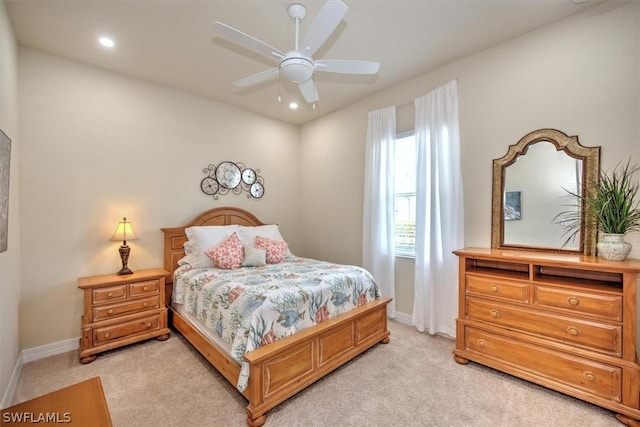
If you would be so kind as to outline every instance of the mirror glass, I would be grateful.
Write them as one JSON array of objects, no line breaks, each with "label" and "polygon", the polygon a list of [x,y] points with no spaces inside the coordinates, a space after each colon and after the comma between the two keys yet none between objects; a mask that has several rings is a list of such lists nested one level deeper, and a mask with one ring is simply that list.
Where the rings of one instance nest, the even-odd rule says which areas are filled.
[{"label": "mirror glass", "polygon": [[583,227],[574,239],[567,241],[568,234],[557,218],[558,214],[572,210],[580,212],[581,208],[579,200],[568,192],[580,194],[587,190],[596,181],[599,168],[599,147],[584,147],[580,145],[576,136],[570,137],[559,131],[551,129],[543,129],[529,133],[516,144],[510,146],[506,156],[493,161],[494,167],[492,229],[492,247],[497,248],[540,250],[558,252],[565,251],[592,254],[595,249],[595,231],[590,227]]},{"label": "mirror glass", "polygon": [[[550,141],[540,141],[528,147],[526,154],[517,156],[515,162],[505,168],[503,205],[504,213],[504,228],[503,245],[523,245],[533,247],[541,247],[562,248],[566,238],[564,234],[565,229],[554,219],[563,211],[578,211],[576,198],[568,194],[566,190],[579,194],[581,187],[583,160],[570,157],[563,151],[558,151]],[[579,238],[573,238],[563,248],[576,251],[580,249]]]}]

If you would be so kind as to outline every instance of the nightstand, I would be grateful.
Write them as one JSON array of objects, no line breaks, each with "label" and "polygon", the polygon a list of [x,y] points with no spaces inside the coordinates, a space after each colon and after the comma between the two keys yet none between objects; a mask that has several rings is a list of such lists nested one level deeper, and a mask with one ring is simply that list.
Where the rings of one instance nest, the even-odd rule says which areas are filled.
[{"label": "nightstand", "polygon": [[156,338],[161,341],[169,338],[170,332],[167,321],[167,308],[165,302],[165,278],[170,274],[166,270],[157,268],[137,271],[132,274],[124,275],[111,274],[78,278],[78,287],[84,291],[84,311],[80,342],[80,362],[84,364],[92,362],[99,353],[133,343],[152,338]]}]

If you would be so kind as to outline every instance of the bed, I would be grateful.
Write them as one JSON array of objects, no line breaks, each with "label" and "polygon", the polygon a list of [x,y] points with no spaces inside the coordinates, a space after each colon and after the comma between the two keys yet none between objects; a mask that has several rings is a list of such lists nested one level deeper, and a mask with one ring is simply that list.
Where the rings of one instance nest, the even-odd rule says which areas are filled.
[{"label": "bed", "polygon": [[[244,354],[244,359],[241,364],[224,349],[224,343],[218,342],[184,310],[178,310],[178,304],[169,306],[171,324],[234,386],[238,386],[242,371],[247,373],[244,388],[238,388],[248,401],[247,411],[247,424],[252,427],[264,425],[268,411],[311,384],[378,343],[388,343],[390,334],[388,330],[386,308],[391,299],[386,297],[378,297],[352,309]],[[187,228],[199,226],[222,226],[237,225],[245,227],[258,227],[266,225],[252,214],[239,208],[224,207],[210,210],[201,214],[184,226],[162,229],[164,236],[164,267],[171,273],[167,281],[167,302],[172,301],[174,275],[181,272],[178,262],[184,258],[187,239]]]}]

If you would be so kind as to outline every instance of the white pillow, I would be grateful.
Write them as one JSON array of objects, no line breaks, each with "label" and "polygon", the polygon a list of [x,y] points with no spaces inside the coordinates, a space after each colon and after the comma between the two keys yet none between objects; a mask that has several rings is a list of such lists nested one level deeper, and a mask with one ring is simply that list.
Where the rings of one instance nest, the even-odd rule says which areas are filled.
[{"label": "white pillow", "polygon": [[259,248],[252,248],[245,245],[244,250],[244,258],[243,267],[253,267],[262,266],[266,265],[266,250]]},{"label": "white pillow", "polygon": [[[245,244],[251,248],[256,248],[255,240],[256,236],[266,237],[267,238],[278,241],[285,241],[280,232],[277,224],[268,224],[270,225],[254,226],[239,226],[240,230],[239,235]],[[290,257],[295,256],[287,249],[286,257]]]},{"label": "white pillow", "polygon": [[184,229],[188,240],[184,245],[185,251],[189,263],[193,268],[214,267],[212,260],[207,256],[205,252],[212,248],[216,247],[220,243],[227,238],[235,231],[240,235],[238,225],[227,225],[225,226],[195,226]]}]

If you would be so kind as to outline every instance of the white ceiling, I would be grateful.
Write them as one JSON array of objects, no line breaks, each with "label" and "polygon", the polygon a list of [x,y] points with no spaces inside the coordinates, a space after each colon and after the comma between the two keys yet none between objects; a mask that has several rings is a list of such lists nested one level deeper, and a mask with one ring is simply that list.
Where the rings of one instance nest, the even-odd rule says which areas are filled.
[{"label": "white ceiling", "polygon": [[[321,49],[313,55],[315,59],[353,59],[377,61],[382,64],[377,76],[316,74],[314,78],[320,97],[315,110],[303,102],[296,85],[283,81],[280,85],[276,79],[240,91],[231,85],[233,81],[274,66],[268,59],[216,37],[209,27],[212,22],[221,21],[284,51],[294,48],[296,28],[286,12],[292,1],[253,0],[4,0],[19,44],[82,62],[201,95],[260,114],[295,124],[301,124],[341,108],[371,94],[455,60],[581,11],[604,0],[594,0],[578,4],[567,0],[344,0],[349,9],[341,24]],[[298,0],[307,7],[307,16],[300,26],[301,39],[324,1]],[[108,34],[118,43],[114,49],[108,50],[98,46],[97,37]],[[284,101],[297,100],[302,106],[296,111],[288,110],[287,102],[277,103],[279,93]]]}]

